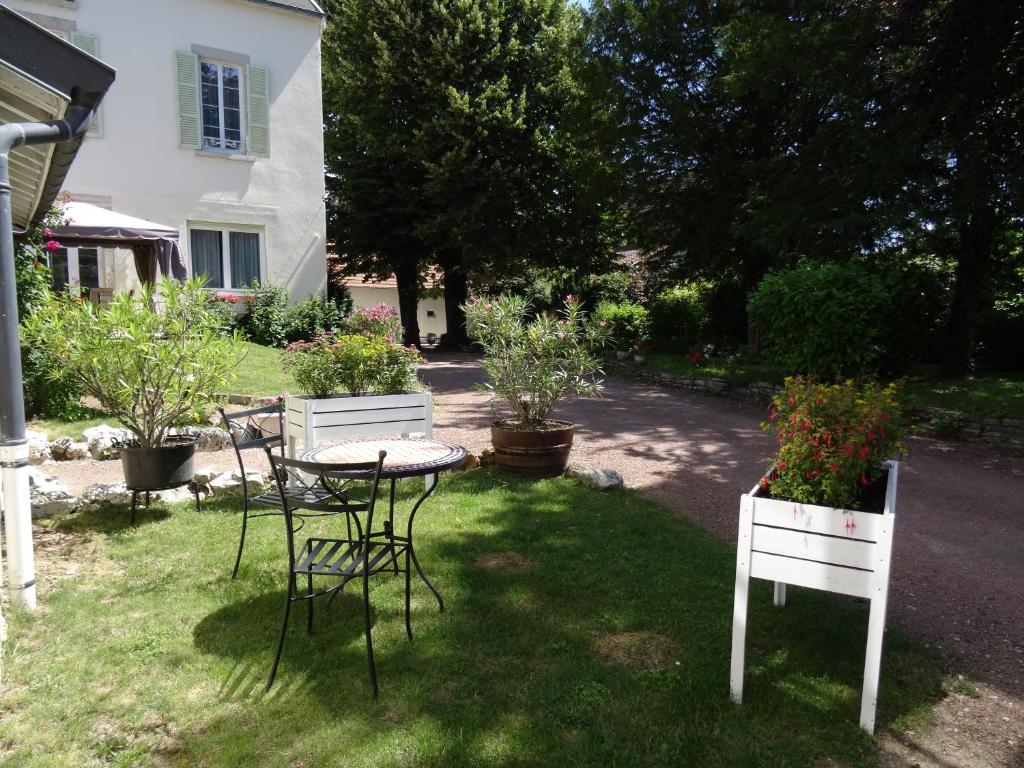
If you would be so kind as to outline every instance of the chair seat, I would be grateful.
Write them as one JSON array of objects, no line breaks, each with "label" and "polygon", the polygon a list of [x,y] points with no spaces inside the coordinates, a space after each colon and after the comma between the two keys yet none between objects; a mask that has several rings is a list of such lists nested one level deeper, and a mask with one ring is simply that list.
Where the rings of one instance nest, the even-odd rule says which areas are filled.
[{"label": "chair seat", "polygon": [[[336,496],[320,488],[313,488],[298,487],[294,488],[286,488],[285,493],[290,503],[300,506],[304,503],[338,503],[338,496],[345,498],[345,493],[340,493]],[[268,507],[283,508],[281,496],[277,489],[254,496],[249,499],[250,504]],[[338,512],[344,511],[340,506]]]},{"label": "chair seat", "polygon": [[[312,538],[307,540],[295,561],[293,573],[305,575],[325,575],[342,577],[346,579],[362,576],[364,572],[364,562],[360,552],[362,542],[354,539],[326,539]],[[396,540],[393,544],[386,540],[370,543],[368,568],[371,575],[386,558],[394,559],[405,550],[405,542]]]}]

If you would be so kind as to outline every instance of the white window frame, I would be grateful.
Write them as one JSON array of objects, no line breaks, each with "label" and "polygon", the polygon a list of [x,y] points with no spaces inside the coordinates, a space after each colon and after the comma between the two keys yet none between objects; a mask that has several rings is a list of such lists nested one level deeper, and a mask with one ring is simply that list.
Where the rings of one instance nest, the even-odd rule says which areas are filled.
[{"label": "white window frame", "polygon": [[267,279],[267,265],[266,232],[265,227],[260,226],[198,221],[189,221],[187,226],[188,232],[188,257],[187,261],[188,273],[190,277],[194,276],[191,249],[191,234],[193,230],[209,230],[221,232],[221,240],[222,270],[224,287],[210,289],[220,293],[244,295],[252,292],[251,287],[237,288],[231,287],[230,240],[230,232],[256,233],[259,239],[259,282],[264,283]]},{"label": "white window frame", "polygon": [[[245,64],[212,57],[200,55],[198,59],[199,63],[199,105],[200,151],[230,155],[245,155],[247,151],[247,117],[246,113],[247,85],[245,78]],[[222,147],[213,147],[206,144],[204,116],[204,106],[202,102],[202,69],[204,63],[218,66],[217,90],[218,97],[219,139]],[[223,71],[225,65],[237,70],[239,74],[239,149],[226,148],[225,125]]]},{"label": "white window frame", "polygon": [[[80,248],[95,250],[97,254],[97,273],[99,288],[105,287],[103,278],[104,274],[104,249],[96,246],[61,246],[67,252],[68,262],[68,281],[66,287],[69,294],[73,296],[79,295],[73,290],[78,287],[80,293],[81,283],[79,253]],[[47,264],[52,270],[52,260],[54,253],[47,253]]]}]

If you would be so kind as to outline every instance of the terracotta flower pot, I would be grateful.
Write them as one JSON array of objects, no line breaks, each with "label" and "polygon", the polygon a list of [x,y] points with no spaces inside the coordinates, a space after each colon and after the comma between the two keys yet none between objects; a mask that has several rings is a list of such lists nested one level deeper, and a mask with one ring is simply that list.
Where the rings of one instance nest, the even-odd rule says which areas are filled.
[{"label": "terracotta flower pot", "polygon": [[496,465],[509,472],[537,477],[550,477],[562,474],[567,468],[574,435],[575,426],[572,422],[548,421],[549,428],[533,431],[511,428],[505,420],[492,423],[491,431]]}]

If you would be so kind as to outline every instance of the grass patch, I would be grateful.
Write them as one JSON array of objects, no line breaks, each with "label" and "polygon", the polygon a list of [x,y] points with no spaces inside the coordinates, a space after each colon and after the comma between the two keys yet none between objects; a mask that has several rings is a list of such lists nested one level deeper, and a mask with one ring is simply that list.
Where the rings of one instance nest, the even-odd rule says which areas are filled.
[{"label": "grass patch", "polygon": [[[91,540],[89,566],[40,597],[45,609],[34,616],[13,609],[6,652],[0,765],[24,768],[90,765],[345,766],[730,766],[875,765],[876,743],[857,728],[867,612],[864,604],[795,588],[786,609],[772,609],[770,584],[752,584],[745,704],[736,707],[727,698],[735,550],[663,508],[628,492],[599,493],[568,479],[529,481],[478,470],[447,477],[416,519],[419,558],[447,600],[443,614],[422,582],[414,582],[412,617],[415,641],[404,638],[402,579],[379,575],[371,586],[380,699],[370,699],[357,584],[328,610],[320,603],[313,637],[305,635],[304,610],[294,611],[279,676],[270,695],[263,692],[281,616],[284,589],[283,526],[275,517],[253,523],[238,580],[229,578],[239,522],[238,500],[216,501],[199,515],[187,504],[143,511],[137,528],[128,528],[126,509],[82,513],[62,526]],[[886,642],[879,716],[884,727],[921,717],[942,695],[939,664],[924,648],[891,631]],[[400,494],[407,504],[419,483],[411,480]],[[308,521],[307,534],[331,521]]]},{"label": "grass patch", "polygon": [[753,363],[741,361],[728,361],[717,358],[704,359],[697,367],[692,364],[680,353],[653,352],[646,355],[644,366],[649,369],[678,376],[724,379],[738,385],[760,382],[782,383],[784,372],[765,363]]}]

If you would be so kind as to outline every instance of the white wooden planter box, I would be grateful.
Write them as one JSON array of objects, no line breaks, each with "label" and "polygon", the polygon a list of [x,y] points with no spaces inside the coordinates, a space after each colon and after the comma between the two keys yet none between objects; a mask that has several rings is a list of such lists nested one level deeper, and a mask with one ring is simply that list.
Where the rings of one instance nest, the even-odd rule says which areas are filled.
[{"label": "white wooden planter box", "polygon": [[897,486],[898,462],[890,461],[883,514],[830,508],[762,497],[759,485],[741,499],[737,560],[730,683],[732,699],[739,704],[742,700],[749,580],[757,577],[775,582],[775,606],[785,605],[787,583],[869,599],[870,609],[860,720],[861,727],[872,734],[874,729],[892,547]]}]

